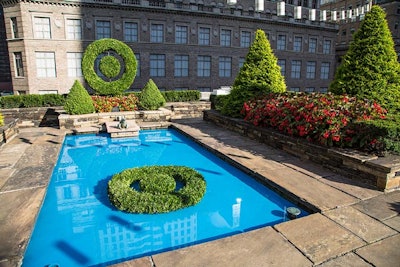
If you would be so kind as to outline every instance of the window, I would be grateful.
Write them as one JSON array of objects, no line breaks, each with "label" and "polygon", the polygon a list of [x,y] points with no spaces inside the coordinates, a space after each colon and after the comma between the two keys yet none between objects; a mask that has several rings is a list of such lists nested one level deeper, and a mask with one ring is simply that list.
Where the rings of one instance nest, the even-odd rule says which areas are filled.
[{"label": "window", "polygon": [[76,52],[68,52],[67,55],[68,76],[69,77],[81,77],[82,75],[81,60],[82,62],[82,53]]},{"label": "window", "polygon": [[165,55],[161,54],[151,54],[150,57],[150,76],[155,77],[165,77]]},{"label": "window", "polygon": [[281,75],[284,76],[285,76],[286,70],[285,72],[286,68],[286,60],[282,59],[278,59],[277,63],[280,67]]},{"label": "window", "polygon": [[124,41],[129,42],[137,42],[138,40],[138,24],[134,22],[124,22]]},{"label": "window", "polygon": [[307,87],[306,89],[305,87],[305,92],[310,93],[314,92],[315,90],[315,88],[313,87]]},{"label": "window", "polygon": [[309,79],[315,79],[316,67],[316,62],[314,61],[309,61],[307,62],[306,71],[306,78]]},{"label": "window", "polygon": [[286,48],[286,36],[284,35],[278,35],[277,46],[277,50],[285,50]]},{"label": "window", "polygon": [[210,28],[199,27],[198,41],[199,45],[210,45]]},{"label": "window", "polygon": [[317,43],[317,39],[315,38],[310,38],[309,41],[309,53],[316,53]]},{"label": "window", "polygon": [[36,52],[36,61],[37,73],[37,77],[56,77],[55,58],[55,56],[54,52]]},{"label": "window", "polygon": [[211,57],[209,56],[198,56],[197,69],[198,67],[197,73],[198,77],[210,77],[211,69]]},{"label": "window", "polygon": [[291,67],[291,78],[298,79],[300,78],[301,68],[301,61],[299,60],[292,60]]},{"label": "window", "polygon": [[301,52],[302,50],[302,37],[299,37],[298,36],[294,37],[293,51],[294,50],[296,52]]},{"label": "window", "polygon": [[176,25],[175,30],[175,43],[180,44],[187,44],[188,40],[188,28],[189,27],[185,26]]},{"label": "window", "polygon": [[188,76],[189,56],[187,55],[175,55],[174,62],[174,76],[177,77],[186,77]]},{"label": "window", "polygon": [[326,87],[321,87],[320,89],[320,93],[327,93],[328,92],[328,88]]},{"label": "window", "polygon": [[246,48],[250,47],[251,43],[251,32],[247,31],[243,31],[241,32],[240,41],[240,46],[244,48]]},{"label": "window", "polygon": [[24,71],[22,57],[22,53],[20,52],[14,52],[15,71],[15,76],[18,77],[24,77]]},{"label": "window", "polygon": [[50,18],[46,17],[34,17],[34,34],[35,38],[40,39],[51,39],[50,20]]},{"label": "window", "polygon": [[19,38],[18,26],[17,22],[17,18],[15,17],[11,17],[10,19],[12,31],[12,38]]},{"label": "window", "polygon": [[300,92],[300,88],[298,87],[291,87],[289,90],[289,91],[294,92]]},{"label": "window", "polygon": [[323,79],[328,79],[329,77],[330,67],[330,63],[328,62],[322,62],[321,65],[321,71],[320,78]]},{"label": "window", "polygon": [[162,43],[164,40],[164,25],[162,24],[151,24],[150,41],[154,43]]},{"label": "window", "polygon": [[79,19],[67,19],[66,22],[67,39],[72,40],[81,40],[82,38],[82,27],[81,20]]},{"label": "window", "polygon": [[243,67],[245,60],[245,58],[244,57],[240,57],[239,60],[239,69]]},{"label": "window", "polygon": [[220,57],[219,60],[219,77],[231,77],[231,68],[232,58],[230,57]]},{"label": "window", "polygon": [[107,38],[111,38],[111,25],[110,21],[98,20],[100,21],[96,21],[96,38],[98,39]]},{"label": "window", "polygon": [[221,29],[220,36],[220,45],[223,46],[231,46],[231,30]]},{"label": "window", "polygon": [[330,54],[331,52],[331,40],[324,40],[323,47],[323,53],[326,54]]}]

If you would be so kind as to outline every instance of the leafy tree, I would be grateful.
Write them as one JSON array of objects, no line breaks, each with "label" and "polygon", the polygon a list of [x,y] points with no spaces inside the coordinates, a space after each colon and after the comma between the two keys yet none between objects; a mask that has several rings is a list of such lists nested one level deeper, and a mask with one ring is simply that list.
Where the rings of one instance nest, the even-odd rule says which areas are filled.
[{"label": "leafy tree", "polygon": [[366,15],[364,20],[361,24],[359,29],[354,35],[354,39],[336,72],[335,77],[329,89],[332,93],[339,94],[346,94],[377,101],[383,107],[392,112],[398,112],[400,109],[400,64],[398,63],[393,40],[385,18],[386,14],[380,6],[374,5]]},{"label": "leafy tree", "polygon": [[67,97],[64,107],[65,111],[69,114],[85,114],[92,113],[95,111],[92,99],[88,93],[79,81],[76,80],[73,85]]},{"label": "leafy tree", "polygon": [[163,96],[159,90],[157,86],[152,79],[150,79],[142,90],[139,99],[139,104],[143,109],[148,110],[156,110],[164,105],[166,102]]},{"label": "leafy tree", "polygon": [[247,55],[243,66],[240,70],[235,80],[230,94],[224,101],[223,107],[221,111],[223,114],[239,118],[244,102],[259,95],[264,95],[271,92],[286,92],[286,86],[284,78],[281,74],[279,65],[277,63],[277,59],[273,53],[269,42],[264,31],[259,29],[256,33],[255,39]]}]

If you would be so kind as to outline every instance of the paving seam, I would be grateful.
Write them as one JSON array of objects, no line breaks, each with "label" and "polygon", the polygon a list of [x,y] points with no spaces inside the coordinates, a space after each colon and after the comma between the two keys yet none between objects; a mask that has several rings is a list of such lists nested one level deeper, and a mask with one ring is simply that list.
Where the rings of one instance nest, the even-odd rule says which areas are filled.
[{"label": "paving seam", "polygon": [[0,191],[0,195],[3,194],[16,192],[28,190],[39,188],[47,187],[49,185],[40,185],[42,186],[26,187],[17,189],[6,191]]}]

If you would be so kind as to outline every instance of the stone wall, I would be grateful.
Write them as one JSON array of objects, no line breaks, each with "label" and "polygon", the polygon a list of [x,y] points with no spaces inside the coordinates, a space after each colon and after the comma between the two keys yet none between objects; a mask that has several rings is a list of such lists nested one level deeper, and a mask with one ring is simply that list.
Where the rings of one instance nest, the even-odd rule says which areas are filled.
[{"label": "stone wall", "polygon": [[167,122],[171,120],[171,116],[172,112],[170,110],[163,108],[156,111],[141,111],[119,112],[100,113],[96,113],[80,115],[74,115],[62,114],[58,117],[60,129],[77,129],[87,127],[92,127],[101,125],[107,122],[113,121],[120,116],[124,116],[126,120],[135,120],[139,124],[142,122]]},{"label": "stone wall", "polygon": [[271,146],[285,151],[300,158],[310,160],[335,172],[344,176],[364,182],[373,185],[383,191],[390,191],[400,189],[400,156],[396,156],[378,157],[374,155],[365,154],[352,150],[325,147],[309,143],[305,139],[293,138],[269,129],[258,127],[239,119],[234,119],[223,116],[214,110],[204,111],[204,120],[211,121],[220,126],[257,140]]},{"label": "stone wall", "polygon": [[206,110],[210,110],[211,108],[211,102],[207,101],[198,101],[196,102],[172,102],[166,103],[165,108],[170,110],[172,111],[171,118],[174,119],[199,118],[203,117],[203,111]]},{"label": "stone wall", "polygon": [[[166,121],[173,119],[198,118],[203,116],[203,110],[210,110],[211,104],[207,101],[197,101],[195,102],[170,102],[165,105],[163,114],[152,111],[138,111],[130,113],[125,111],[123,114],[118,114],[114,112],[98,114],[88,114],[82,117],[71,117],[67,122],[63,121],[67,118],[63,109],[63,107],[50,107],[28,108],[1,109],[1,112],[5,118],[18,119],[18,127],[28,127],[49,126],[69,129],[75,123],[77,127],[83,127],[113,119],[117,116],[123,115],[127,118],[150,122],[159,120]],[[59,116],[61,116],[62,124],[64,125],[59,125]],[[166,110],[170,111],[168,116],[165,114]]]},{"label": "stone wall", "polygon": [[0,110],[4,117],[7,118],[18,119],[18,127],[27,127],[50,126],[58,126],[58,116],[60,112],[62,112],[63,107],[37,107],[35,108],[24,108],[2,109]]},{"label": "stone wall", "polygon": [[8,142],[18,134],[18,127],[17,125],[18,119],[6,119],[5,121],[5,125],[1,126],[0,129],[0,146],[7,142]]}]

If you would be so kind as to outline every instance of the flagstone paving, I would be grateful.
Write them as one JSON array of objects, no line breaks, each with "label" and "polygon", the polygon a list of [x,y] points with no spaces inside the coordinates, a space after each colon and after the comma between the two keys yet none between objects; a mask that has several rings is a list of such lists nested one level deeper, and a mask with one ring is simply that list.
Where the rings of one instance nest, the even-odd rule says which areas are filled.
[{"label": "flagstone paving", "polygon": [[[198,142],[216,152],[219,156],[236,165],[314,213],[306,217],[236,235],[218,240],[120,263],[115,265],[119,267],[132,266],[145,267],[164,266],[183,267],[210,266],[320,266],[324,267],[337,266],[400,266],[400,191],[385,193],[341,176],[319,166],[216,126],[200,119],[174,121],[172,126],[191,136]],[[41,205],[50,176],[58,155],[65,132],[54,128],[23,128],[17,137],[0,147],[0,217],[0,267],[19,266],[31,233],[37,213]]]}]

